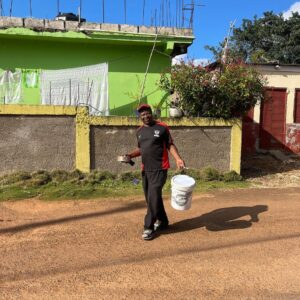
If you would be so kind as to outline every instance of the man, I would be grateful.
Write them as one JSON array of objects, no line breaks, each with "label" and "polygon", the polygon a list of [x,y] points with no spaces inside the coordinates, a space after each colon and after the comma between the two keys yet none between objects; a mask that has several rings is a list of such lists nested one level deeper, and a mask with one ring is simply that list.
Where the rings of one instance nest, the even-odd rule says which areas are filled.
[{"label": "man", "polygon": [[167,229],[169,222],[164,207],[162,197],[162,190],[167,178],[167,171],[170,166],[168,155],[168,150],[174,158],[178,168],[184,168],[185,166],[184,162],[180,156],[176,147],[174,144],[167,125],[153,119],[152,110],[150,106],[146,104],[142,104],[138,108],[140,118],[143,124],[137,131],[138,148],[126,155],[131,159],[135,157],[142,156],[142,178],[143,188],[147,204],[147,211],[144,222],[144,231],[142,237],[145,240],[149,240],[153,239],[156,230]]}]

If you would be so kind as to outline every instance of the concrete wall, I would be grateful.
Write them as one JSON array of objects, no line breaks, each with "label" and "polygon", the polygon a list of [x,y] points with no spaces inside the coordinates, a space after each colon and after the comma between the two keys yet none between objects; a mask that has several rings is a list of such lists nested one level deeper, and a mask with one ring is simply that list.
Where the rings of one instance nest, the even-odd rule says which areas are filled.
[{"label": "concrete wall", "polygon": [[[112,172],[119,172],[133,170],[127,165],[123,165],[117,162],[117,156],[127,153],[137,146],[136,137],[136,130],[141,124],[139,119],[131,117],[94,117],[89,115],[87,107],[43,106],[0,105],[0,150],[1,156],[0,173],[7,173],[19,170],[33,170],[44,169],[48,170],[59,169],[71,170],[76,168],[84,172],[89,172],[94,169],[108,170]],[[236,119],[227,121],[200,118],[186,119],[174,119],[162,118],[163,122],[169,125],[176,144],[188,167],[195,168],[213,167],[221,171],[233,170],[240,173],[241,146],[241,121]],[[139,162],[134,168],[139,170]]]},{"label": "concrete wall", "polygon": [[[230,158],[231,136],[231,127],[221,127],[172,127],[171,130],[175,143],[186,163],[187,167],[201,169],[210,166],[221,171],[226,171],[230,170]],[[171,166],[175,168],[173,159]]]},{"label": "concrete wall", "polygon": [[0,151],[1,155],[0,166],[0,173],[8,173],[21,170],[34,171],[43,169],[48,170],[58,169],[71,170],[75,169],[75,118],[66,116],[65,117],[57,116],[4,116],[0,115]]},{"label": "concrete wall", "polygon": [[18,28],[22,27],[35,30],[36,31],[44,31],[48,32],[61,31],[75,31],[79,32],[82,31],[90,33],[99,32],[116,32],[150,34],[156,34],[170,36],[168,35],[181,36],[193,36],[192,29],[186,28],[164,27],[144,26],[140,26],[124,24],[95,23],[89,22],[84,22],[57,20],[26,18],[10,17],[0,16],[0,28]]},{"label": "concrete wall", "polygon": [[137,126],[91,126],[90,132],[91,142],[91,169],[99,169],[108,170],[114,172],[119,172],[131,170],[140,170],[141,164],[141,159],[135,159],[136,164],[133,168],[128,165],[117,162],[117,156],[126,154],[132,150],[137,147],[136,134]]},{"label": "concrete wall", "polygon": [[[213,167],[221,171],[228,171],[230,168],[230,151],[231,131],[230,127],[205,128],[185,127],[171,127],[170,130],[175,143],[181,155],[184,159],[188,167],[200,169],[209,166]],[[117,156],[127,153],[134,149],[137,145],[136,136],[136,126],[115,127],[105,126],[91,126],[91,169],[102,169],[117,172],[126,171],[134,169],[140,170],[140,159],[135,159],[136,165],[132,168],[127,165],[121,164],[116,161]],[[171,168],[176,168],[173,158],[170,155]]]}]

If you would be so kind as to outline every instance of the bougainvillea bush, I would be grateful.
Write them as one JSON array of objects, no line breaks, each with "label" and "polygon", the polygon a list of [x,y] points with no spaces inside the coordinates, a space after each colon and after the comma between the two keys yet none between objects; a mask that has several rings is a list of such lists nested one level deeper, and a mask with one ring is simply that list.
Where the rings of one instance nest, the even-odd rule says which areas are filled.
[{"label": "bougainvillea bush", "polygon": [[171,67],[171,77],[170,72],[162,74],[159,84],[160,88],[171,93],[176,92],[180,98],[179,105],[187,116],[195,116],[227,119],[244,115],[253,107],[263,99],[264,89],[266,82],[264,78],[255,68],[241,63],[221,64],[214,70],[200,66],[197,66],[192,63],[186,63],[182,62]]}]

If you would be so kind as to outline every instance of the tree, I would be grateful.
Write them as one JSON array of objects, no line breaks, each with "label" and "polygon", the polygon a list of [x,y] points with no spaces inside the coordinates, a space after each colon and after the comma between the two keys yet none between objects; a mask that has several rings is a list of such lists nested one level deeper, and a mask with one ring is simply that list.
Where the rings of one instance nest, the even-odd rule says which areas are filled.
[{"label": "tree", "polygon": [[[229,43],[229,59],[235,61],[239,60],[252,63],[270,63],[274,62],[286,64],[300,64],[300,17],[299,13],[293,13],[289,19],[284,19],[282,14],[277,15],[272,12],[265,12],[262,18],[258,18],[255,16],[253,20],[243,19],[241,27],[233,29],[233,34]],[[214,53],[216,59],[220,58],[222,50],[224,46],[224,41],[216,47],[210,46],[205,47],[210,50]]]}]

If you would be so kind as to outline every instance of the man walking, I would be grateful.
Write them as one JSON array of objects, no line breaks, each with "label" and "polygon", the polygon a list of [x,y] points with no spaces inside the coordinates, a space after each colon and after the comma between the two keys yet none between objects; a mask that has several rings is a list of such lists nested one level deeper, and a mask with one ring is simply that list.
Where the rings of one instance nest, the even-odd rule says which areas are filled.
[{"label": "man walking", "polygon": [[152,110],[148,104],[141,104],[138,109],[140,118],[143,124],[137,131],[137,135],[138,147],[133,151],[127,155],[130,159],[135,157],[142,156],[142,178],[143,188],[147,205],[147,211],[144,222],[144,231],[142,237],[145,240],[149,240],[153,239],[156,230],[167,229],[169,222],[164,207],[162,197],[162,190],[167,178],[167,171],[170,166],[168,155],[168,150],[176,161],[177,168],[184,168],[185,166],[184,162],[180,156],[176,147],[174,144],[167,125],[153,119]]}]

